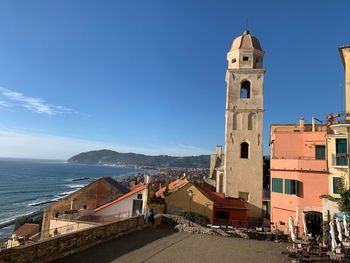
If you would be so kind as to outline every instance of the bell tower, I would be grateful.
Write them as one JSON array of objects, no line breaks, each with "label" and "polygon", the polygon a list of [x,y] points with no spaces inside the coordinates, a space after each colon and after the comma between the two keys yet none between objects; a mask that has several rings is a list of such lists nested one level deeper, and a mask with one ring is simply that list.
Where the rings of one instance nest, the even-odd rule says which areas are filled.
[{"label": "bell tower", "polygon": [[251,35],[249,31],[245,31],[242,35],[234,39],[231,48],[227,54],[228,68],[226,73],[227,93],[226,97],[225,148],[225,155],[223,191],[227,197],[243,198],[247,203],[249,221],[252,223],[257,220],[261,219],[262,215],[263,175],[263,124],[264,102],[264,78],[265,70],[263,67],[264,52],[261,47],[258,39]]}]

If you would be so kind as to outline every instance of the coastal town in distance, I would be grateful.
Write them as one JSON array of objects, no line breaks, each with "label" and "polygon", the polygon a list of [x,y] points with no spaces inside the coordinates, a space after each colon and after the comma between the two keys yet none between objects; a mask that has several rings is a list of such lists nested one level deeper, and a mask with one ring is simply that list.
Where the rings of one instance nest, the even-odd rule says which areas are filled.
[{"label": "coastal town in distance", "polygon": [[[350,262],[350,40],[348,10],[350,3],[320,3],[319,7],[301,2],[281,4],[266,3],[267,14],[263,14],[261,4],[204,2],[200,9],[198,1],[161,4],[139,2],[140,7],[125,3],[87,1],[85,5],[63,1],[60,3],[31,3],[24,6],[13,3],[0,3],[0,9],[16,12],[24,15],[12,26],[17,36],[0,26],[8,38],[0,47],[0,55],[11,69],[0,68],[0,112],[3,116],[0,128],[0,263],[55,262],[283,262]],[[17,83],[11,71],[23,64],[30,65]],[[27,31],[27,42],[21,46],[14,45]],[[251,10],[249,14],[235,15],[232,10]],[[41,88],[41,83],[52,82],[52,88]],[[21,51],[27,54],[17,61],[15,54]],[[12,16],[5,16],[3,21],[14,22]],[[12,87],[27,82],[28,88]],[[43,73],[41,79],[34,74],[39,69]],[[64,13],[67,22],[60,20]],[[230,23],[230,14],[236,23]]]}]

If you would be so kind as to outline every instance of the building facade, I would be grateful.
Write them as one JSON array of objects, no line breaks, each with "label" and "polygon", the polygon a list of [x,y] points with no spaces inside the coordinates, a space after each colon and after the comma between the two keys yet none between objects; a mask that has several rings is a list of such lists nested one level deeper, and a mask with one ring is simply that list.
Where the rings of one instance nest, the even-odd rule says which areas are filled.
[{"label": "building facade", "polygon": [[92,214],[95,208],[104,204],[113,199],[128,193],[130,190],[125,187],[111,178],[109,177],[104,177],[95,181],[73,193],[52,204],[44,209],[41,233],[41,239],[45,239],[49,237],[51,232],[57,227],[50,222],[56,223],[55,219],[68,219],[70,220],[83,218]]},{"label": "building facade", "polygon": [[288,225],[288,218],[291,216],[301,223],[298,226],[301,234],[304,229],[302,222],[303,212],[307,222],[307,229],[308,233],[317,233],[321,231],[322,215],[322,200],[320,197],[328,193],[328,176],[326,154],[326,143],[327,125],[316,125],[314,121],[312,125],[304,125],[304,121],[302,118],[299,125],[272,125],[270,134],[271,164],[271,221],[277,229],[285,230]]},{"label": "building facade", "polygon": [[262,214],[263,178],[263,123],[264,101],[264,78],[265,70],[263,67],[264,52],[261,47],[258,39],[251,35],[249,31],[245,31],[242,36],[237,37],[233,42],[231,48],[227,54],[228,66],[226,74],[227,92],[226,99],[225,148],[224,171],[223,182],[218,182],[218,187],[217,191],[222,189],[226,197],[233,197],[240,198],[247,202],[249,221],[261,220]]},{"label": "building facade", "polygon": [[[197,184],[189,181],[166,196],[165,199],[167,209],[167,213],[181,215],[185,212],[189,212],[204,216],[208,219],[211,224],[220,225],[247,226],[247,209],[245,205],[245,202],[237,198],[225,198],[224,193],[213,192],[212,186],[204,182]],[[191,192],[191,197],[189,196],[189,192]]]},{"label": "building facade", "polygon": [[346,46],[343,46],[339,48],[340,55],[345,72],[345,99],[346,97],[345,105],[346,107],[345,112],[337,113],[328,115],[327,120],[328,124],[327,141],[327,151],[329,175],[329,194],[322,197],[323,201],[323,215],[325,220],[328,220],[330,216],[334,215],[335,213],[339,212],[337,201],[340,197],[340,192],[342,188],[350,188],[349,163],[350,121],[350,45]]}]

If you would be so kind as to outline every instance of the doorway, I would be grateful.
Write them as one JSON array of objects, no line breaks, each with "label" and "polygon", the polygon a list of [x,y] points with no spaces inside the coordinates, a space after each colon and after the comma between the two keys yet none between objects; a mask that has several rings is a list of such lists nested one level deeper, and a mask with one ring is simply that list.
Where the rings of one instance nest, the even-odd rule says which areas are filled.
[{"label": "doorway", "polygon": [[322,235],[322,213],[314,211],[309,211],[311,212],[305,212],[306,224],[308,233],[310,233],[314,236],[318,235]]}]

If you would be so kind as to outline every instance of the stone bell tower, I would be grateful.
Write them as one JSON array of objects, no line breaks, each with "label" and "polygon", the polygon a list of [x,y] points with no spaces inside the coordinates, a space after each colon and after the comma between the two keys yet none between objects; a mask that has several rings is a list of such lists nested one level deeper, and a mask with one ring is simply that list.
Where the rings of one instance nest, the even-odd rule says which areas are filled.
[{"label": "stone bell tower", "polygon": [[251,35],[249,31],[245,31],[242,35],[234,39],[231,48],[227,54],[228,66],[226,74],[227,92],[226,99],[225,150],[225,162],[224,167],[223,190],[226,197],[238,197],[244,199],[247,203],[249,221],[252,223],[259,221],[262,216],[263,172],[263,124],[264,102],[264,73],[263,62],[264,52],[261,47],[258,39]]}]

